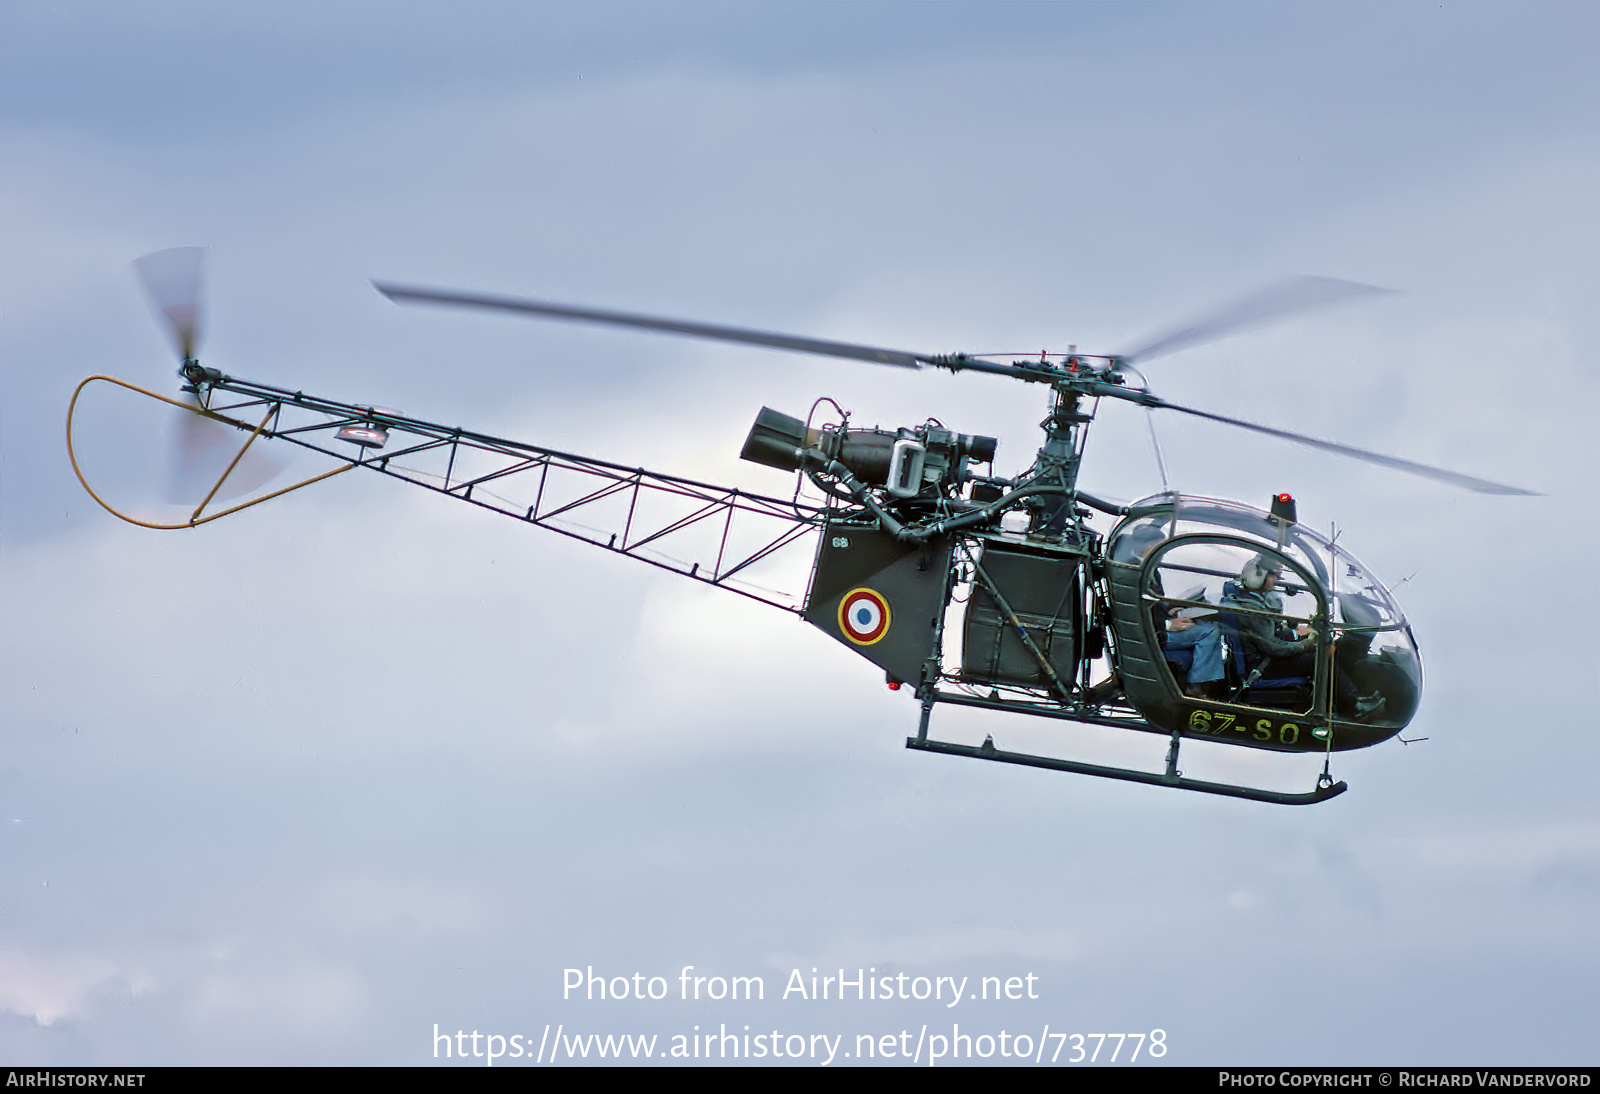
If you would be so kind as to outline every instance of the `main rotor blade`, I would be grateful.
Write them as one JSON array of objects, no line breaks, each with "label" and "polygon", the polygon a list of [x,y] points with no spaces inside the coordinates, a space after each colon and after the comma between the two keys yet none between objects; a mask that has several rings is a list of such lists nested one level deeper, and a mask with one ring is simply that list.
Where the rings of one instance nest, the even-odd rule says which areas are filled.
[{"label": "main rotor blade", "polygon": [[1433,480],[1480,493],[1498,495],[1540,496],[1537,492],[1498,483],[1431,466],[1238,419],[1174,404],[1150,396],[1145,405],[1171,410],[1237,427]]},{"label": "main rotor blade", "polygon": [[164,250],[147,255],[134,261],[134,267],[146,293],[166,322],[176,347],[184,361],[194,357],[199,335],[199,321],[202,272],[205,250],[196,246]]},{"label": "main rotor blade", "polygon": [[1169,354],[1295,314],[1359,298],[1393,294],[1395,290],[1327,277],[1304,275],[1291,277],[1215,310],[1129,353],[1120,355],[1121,360],[1131,363]]},{"label": "main rotor blade", "polygon": [[410,287],[374,281],[373,286],[381,293],[397,303],[427,303],[526,314],[598,324],[636,328],[700,338],[746,344],[819,355],[852,359],[915,369],[934,360],[930,355],[739,328],[615,311],[571,306],[515,297],[476,294]]}]

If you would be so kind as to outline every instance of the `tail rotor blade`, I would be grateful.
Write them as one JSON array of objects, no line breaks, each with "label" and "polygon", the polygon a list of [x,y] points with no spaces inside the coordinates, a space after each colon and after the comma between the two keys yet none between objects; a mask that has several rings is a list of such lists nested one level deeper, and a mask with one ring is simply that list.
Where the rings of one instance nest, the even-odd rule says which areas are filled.
[{"label": "tail rotor blade", "polygon": [[195,356],[199,336],[201,288],[205,248],[185,247],[159,251],[136,260],[134,267],[146,293],[168,327],[175,346],[183,359],[188,360]]},{"label": "tail rotor blade", "polygon": [[1395,290],[1327,277],[1303,275],[1288,278],[1201,316],[1129,353],[1119,356],[1123,362],[1134,363],[1173,353],[1300,313],[1359,299],[1393,294]]},{"label": "tail rotor blade", "polygon": [[260,441],[253,445],[229,472],[228,467],[248,435],[207,415],[191,400],[191,408],[173,410],[176,417],[172,423],[167,500],[177,504],[193,505],[203,501],[226,471],[227,476],[215,493],[213,500],[222,501],[247,494],[276,476],[284,468],[281,463],[260,449]]},{"label": "tail rotor blade", "polygon": [[[246,494],[278,475],[284,465],[254,444],[234,463],[248,435],[208,414],[192,394],[184,408],[175,410],[170,432],[167,498],[173,503],[197,504],[209,495],[218,502]],[[198,348],[205,248],[183,247],[158,251],[135,260],[134,268],[143,289],[164,322],[182,361],[194,359]]]}]

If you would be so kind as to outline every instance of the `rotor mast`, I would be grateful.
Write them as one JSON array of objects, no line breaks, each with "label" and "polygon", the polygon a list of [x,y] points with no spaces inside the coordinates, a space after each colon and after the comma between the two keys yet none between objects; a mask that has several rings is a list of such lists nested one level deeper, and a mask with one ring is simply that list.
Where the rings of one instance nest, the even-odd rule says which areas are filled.
[{"label": "rotor mast", "polygon": [[1062,535],[1074,516],[1079,496],[1077,484],[1088,425],[1094,417],[1082,410],[1082,399],[1109,395],[1133,400],[1138,397],[1123,386],[1122,376],[1115,371],[1116,359],[1108,358],[1102,366],[1074,353],[1058,365],[1045,359],[1001,365],[961,355],[940,359],[937,363],[953,372],[970,370],[1008,375],[1026,382],[1049,383],[1052,395],[1048,416],[1039,423],[1045,437],[1032,467],[1019,479],[1017,484],[1053,488],[1044,497],[1048,499],[1036,519],[1036,529]]},{"label": "rotor mast", "polygon": [[1034,469],[1035,479],[1046,484],[1059,484],[1064,497],[1040,515],[1043,530],[1059,533],[1063,532],[1075,509],[1077,479],[1080,468],[1082,449],[1091,416],[1080,411],[1081,394],[1070,381],[1057,381],[1052,387],[1052,402],[1050,415],[1040,423],[1045,432],[1045,440],[1038,452]]}]

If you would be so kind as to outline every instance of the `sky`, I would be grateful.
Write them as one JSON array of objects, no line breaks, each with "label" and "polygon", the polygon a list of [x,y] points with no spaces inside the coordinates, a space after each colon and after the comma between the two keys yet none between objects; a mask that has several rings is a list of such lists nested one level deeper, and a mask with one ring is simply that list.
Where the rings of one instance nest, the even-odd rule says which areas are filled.
[{"label": "sky", "polygon": [[[1594,1064],[1600,910],[1594,463],[1600,80],[1589,55],[1600,17],[1583,4],[833,3],[104,4],[18,1],[0,12],[0,683],[0,1058],[20,1064],[434,1064],[522,1064],[553,1037],[657,1036],[651,1063],[698,1032],[766,1035],[764,1063],[844,1066],[867,1035],[928,1065],[938,1037],[1009,1035],[1067,1063],[1097,1033],[1143,1034],[1139,1062],[1197,1065]],[[1397,590],[1425,659],[1424,703],[1406,738],[1334,759],[1344,796],[1298,810],[905,751],[917,707],[863,660],[785,614],[378,477],[351,474],[194,531],[151,532],[112,519],[75,482],[62,435],[73,387],[95,372],[172,392],[173,358],[131,274],[134,258],[172,245],[209,248],[203,360],[231,374],[760,492],[784,494],[791,479],[736,456],[762,405],[801,415],[822,395],[887,428],[928,419],[1000,439],[997,471],[1020,472],[1037,446],[1042,393],[989,376],[918,373],[635,333],[393,306],[370,289],[371,278],[531,296],[935,352],[1117,351],[1285,274],[1331,275],[1402,291],[1160,359],[1145,370],[1166,399],[1524,486],[1541,497],[1489,498],[1172,415],[1155,424],[1174,488],[1258,504],[1280,489]],[[163,418],[130,401],[86,407],[85,463],[130,506],[159,503]],[[950,738],[1159,767],[1164,742],[940,709],[934,728]],[[1144,414],[1103,408],[1084,463],[1084,488],[1123,501],[1162,489]],[[1019,978],[1021,999],[809,999],[812,971],[968,984]],[[1302,788],[1316,775],[1299,759],[1193,745],[1187,773]],[[566,988],[573,971],[667,984],[665,999],[589,999]],[[693,977],[761,977],[762,1000],[681,999]]]}]

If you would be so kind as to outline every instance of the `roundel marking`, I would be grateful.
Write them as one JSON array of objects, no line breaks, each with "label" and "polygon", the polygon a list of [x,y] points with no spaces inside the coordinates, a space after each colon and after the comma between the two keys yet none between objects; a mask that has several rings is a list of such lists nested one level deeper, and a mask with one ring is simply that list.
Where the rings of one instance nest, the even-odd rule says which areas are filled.
[{"label": "roundel marking", "polygon": [[889,630],[891,622],[891,613],[886,599],[876,591],[865,587],[852,590],[841,599],[838,616],[841,633],[850,641],[859,645],[871,645],[883,638]]}]

